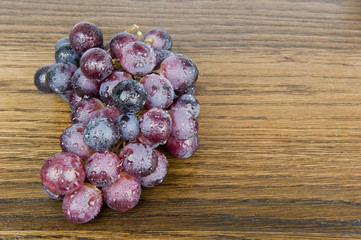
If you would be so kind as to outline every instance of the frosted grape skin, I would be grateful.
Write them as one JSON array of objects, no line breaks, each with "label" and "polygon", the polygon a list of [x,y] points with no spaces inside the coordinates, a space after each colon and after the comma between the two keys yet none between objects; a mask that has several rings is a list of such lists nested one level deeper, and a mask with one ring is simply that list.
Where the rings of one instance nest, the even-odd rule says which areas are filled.
[{"label": "frosted grape skin", "polygon": [[99,99],[95,98],[85,98],[83,99],[77,103],[75,105],[71,110],[70,118],[71,118],[72,123],[82,123],[85,125],[93,118],[97,116],[98,112],[96,111],[101,109],[105,106],[104,105]]},{"label": "frosted grape skin", "polygon": [[88,222],[96,217],[100,211],[103,204],[102,192],[95,186],[88,183],[84,183],[83,185],[74,192],[70,194],[65,196],[62,202],[62,210],[67,220],[73,223],[82,224]]},{"label": "frosted grape skin", "polygon": [[84,183],[85,179],[85,170],[83,162],[80,157],[72,153],[63,152],[54,155],[45,160],[42,166],[40,173],[41,180],[43,185],[51,192],[55,194],[61,195],[65,195],[69,194],[74,191],[78,188]]},{"label": "frosted grape skin", "polygon": [[149,43],[155,51],[156,50],[170,50],[172,47],[172,39],[169,33],[165,30],[161,28],[151,28],[153,29],[149,29],[144,35],[142,39],[145,42]]},{"label": "frosted grape skin", "polygon": [[80,66],[81,70],[86,77],[100,81],[104,79],[109,76],[112,72],[114,68],[113,66],[112,59],[109,53],[104,50],[100,48],[92,48],[88,50],[82,55],[82,56],[80,60]]},{"label": "frosted grape skin", "polygon": [[62,62],[65,63],[71,63],[77,66],[79,66],[80,57],[78,53],[71,47],[70,43],[63,43],[55,52],[55,61],[58,63]]},{"label": "frosted grape skin", "polygon": [[84,130],[84,141],[89,147],[91,149],[98,152],[104,152],[112,150],[120,140],[119,128],[117,124],[111,118],[103,117],[95,117],[89,121]]},{"label": "frosted grape skin", "polygon": [[134,35],[126,32],[121,32],[116,34],[115,34],[110,41],[109,46],[110,52],[113,58],[118,59],[119,61],[122,51],[123,48],[130,43],[135,42],[139,41],[138,40]]},{"label": "frosted grape skin", "polygon": [[119,83],[124,80],[132,79],[132,76],[128,73],[122,71],[116,70],[115,70],[104,80],[102,81],[100,86],[99,91],[100,98],[105,104],[114,106],[115,104],[112,98],[112,92],[114,87]]},{"label": "frosted grape skin", "polygon": [[64,152],[68,152],[73,153],[79,156],[82,160],[86,160],[91,154],[91,151],[88,146],[83,140],[84,126],[82,123],[75,123],[77,124],[73,124],[64,130],[60,137],[60,144],[61,148]]},{"label": "frosted grape skin", "polygon": [[49,69],[55,64],[53,63],[49,64],[47,64],[40,67],[38,69],[34,75],[34,83],[38,90],[39,90],[44,93],[54,93],[54,92],[48,85],[46,78],[46,74]]},{"label": "frosted grape skin", "polygon": [[191,59],[180,54],[176,54],[167,58],[161,63],[160,70],[160,74],[169,80],[173,87],[176,94],[179,95],[183,94],[189,88],[194,85],[198,78],[199,73],[197,67]]},{"label": "frosted grape skin", "polygon": [[72,83],[71,79],[73,75],[76,71],[77,70],[77,66],[73,64],[69,63],[54,63],[48,70],[46,74],[46,80],[47,84],[52,91],[59,94],[66,94],[70,91],[72,90]]},{"label": "frosted grape skin", "polygon": [[134,114],[139,112],[143,107],[146,101],[147,95],[146,90],[145,92],[144,86],[137,81],[132,79],[127,79],[129,80],[124,80],[119,83],[113,88],[112,93],[112,99],[115,105],[119,111],[123,114]]},{"label": "frosted grape skin", "polygon": [[149,109],[153,107],[159,107],[165,109],[167,109],[172,103],[175,96],[175,95],[172,84],[165,78],[164,77],[157,74],[149,74],[144,77],[139,81],[144,87],[147,93],[147,97],[145,105],[145,108]]},{"label": "frosted grape skin", "polygon": [[159,108],[152,108],[147,111],[140,117],[139,122],[140,128],[145,138],[149,139],[152,142],[161,144],[165,144],[172,131],[172,119],[166,110]]},{"label": "frosted grape skin", "polygon": [[129,141],[136,138],[139,134],[140,133],[139,120],[135,115],[129,114],[124,114],[120,116],[116,120],[120,130],[121,139],[124,141]]},{"label": "frosted grape skin", "polygon": [[77,95],[81,97],[91,97],[98,98],[99,96],[99,92],[100,84],[97,80],[86,77],[83,73],[79,67],[78,69],[74,74],[71,79],[73,88]]},{"label": "frosted grape skin", "polygon": [[143,187],[153,187],[157,186],[162,183],[167,174],[168,170],[168,165],[169,165],[165,155],[161,152],[157,150],[154,151],[157,153],[158,159],[158,164],[156,168],[155,172],[154,172],[147,176],[140,178],[140,182]]},{"label": "frosted grape skin", "polygon": [[194,135],[198,134],[198,122],[196,119],[190,112],[183,108],[173,108],[167,112],[169,113],[169,114],[172,120],[172,127],[171,136],[172,136],[177,139],[182,140],[188,139]]},{"label": "frosted grape skin", "polygon": [[72,47],[80,56],[89,49],[97,47],[101,48],[102,46],[103,48],[103,35],[100,29],[93,23],[86,21],[81,21],[74,25],[69,34],[69,40]]},{"label": "frosted grape skin", "polygon": [[180,140],[170,136],[167,141],[166,146],[170,153],[175,157],[183,159],[188,158],[194,154],[198,148],[199,144],[199,138],[197,134],[185,140]]},{"label": "frosted grape skin", "polygon": [[119,211],[127,211],[133,208],[138,204],[141,194],[141,185],[139,181],[136,177],[132,176],[125,172],[122,172],[120,177],[113,183],[109,185],[102,188],[103,198],[107,206],[114,210]]},{"label": "frosted grape skin", "polygon": [[144,177],[154,172],[158,163],[157,153],[149,146],[145,144],[141,143],[131,143],[129,142],[122,148],[119,154],[120,159],[123,163],[123,169],[128,173],[133,176],[138,177],[136,178]]},{"label": "frosted grape skin", "polygon": [[124,70],[133,75],[139,77],[144,76],[152,71],[156,65],[156,55],[154,51],[148,44],[138,41],[127,44],[124,48],[123,46],[120,57],[120,63]]},{"label": "frosted grape skin", "polygon": [[174,109],[179,108],[184,109],[189,112],[196,118],[198,117],[200,110],[200,105],[198,101],[193,95],[189,94],[183,94],[176,99],[171,106],[171,109]]},{"label": "frosted grape skin", "polygon": [[89,157],[86,161],[85,168],[88,181],[92,184],[99,187],[103,187],[111,184],[119,178],[122,168],[122,163],[117,155],[111,152],[102,153],[96,152]]}]

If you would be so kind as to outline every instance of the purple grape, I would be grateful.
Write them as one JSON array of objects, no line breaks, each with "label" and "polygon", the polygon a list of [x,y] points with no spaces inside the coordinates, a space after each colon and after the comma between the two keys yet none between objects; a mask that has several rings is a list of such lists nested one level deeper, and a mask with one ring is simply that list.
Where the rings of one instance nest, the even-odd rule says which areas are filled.
[{"label": "purple grape", "polygon": [[54,93],[54,91],[49,87],[47,82],[46,79],[46,75],[48,71],[54,64],[55,63],[50,63],[52,64],[47,64],[40,67],[36,72],[34,76],[34,83],[38,90],[39,90],[44,93]]},{"label": "purple grape", "polygon": [[80,187],[84,183],[85,177],[85,171],[83,162],[80,157],[72,153],[63,152],[54,155],[49,158],[43,163],[40,174],[42,183],[45,187],[47,189],[54,194],[61,195],[66,195],[71,193]]},{"label": "purple grape", "polygon": [[55,63],[54,65],[49,68],[46,74],[46,82],[50,89],[56,93],[61,94],[65,94],[68,92],[72,90],[72,84],[71,79],[73,75],[76,71],[77,69],[76,65],[69,63]]},{"label": "purple grape", "polygon": [[78,102],[71,110],[71,119],[72,123],[82,123],[85,125],[93,118],[98,114],[97,110],[103,109],[104,105],[99,99],[95,98],[85,98]]},{"label": "purple grape", "polygon": [[181,108],[186,110],[190,112],[196,119],[199,114],[200,110],[200,105],[198,101],[193,95],[189,94],[184,94],[177,98],[173,103],[171,107],[171,109]]},{"label": "purple grape", "polygon": [[73,49],[80,55],[84,53],[89,49],[99,47],[100,49],[103,45],[103,36],[101,30],[93,23],[85,21],[81,21],[74,25],[70,32],[69,37],[70,43]]},{"label": "purple grape", "polygon": [[158,163],[157,155],[155,151],[149,146],[145,144],[141,143],[132,143],[128,142],[122,149],[119,154],[120,159],[123,163],[123,167],[125,171],[131,175],[139,178],[144,177],[154,172]]},{"label": "purple grape", "polygon": [[61,195],[53,193],[42,184],[42,188],[45,194],[49,196],[47,197],[49,197],[54,200],[62,200],[64,197],[64,195]]},{"label": "purple grape", "polygon": [[82,123],[78,123],[72,125],[64,130],[64,131],[60,137],[60,144],[61,148],[64,152],[68,152],[73,153],[79,156],[81,159],[86,160],[91,154],[91,152],[87,144],[83,141],[84,126]]},{"label": "purple grape", "polygon": [[156,64],[156,55],[154,51],[148,44],[139,41],[133,42],[128,44],[122,48],[122,51],[120,57],[120,63],[124,70],[130,73],[135,76],[144,76],[149,73],[153,70]]},{"label": "purple grape", "polygon": [[94,185],[99,187],[103,187],[108,185],[112,183],[119,178],[122,168],[122,164],[120,161],[119,157],[115,154],[111,152],[104,153],[100,153],[96,152],[87,159],[85,167],[87,178],[90,183]]},{"label": "purple grape", "polygon": [[140,179],[141,186],[146,187],[154,187],[162,183],[167,174],[168,170],[168,162],[165,155],[159,151],[157,150],[154,151],[157,153],[158,159],[158,164],[155,171],[149,175]]},{"label": "purple grape", "polygon": [[61,45],[62,47],[62,45],[68,43],[66,44],[70,44],[70,42],[69,37],[64,37],[60,38],[57,42],[55,46],[55,51],[57,51],[58,47],[59,49]]},{"label": "purple grape", "polygon": [[173,55],[174,55],[174,53],[168,50],[164,50],[164,49],[162,50],[155,50],[156,56],[156,65],[154,69],[154,70],[158,70],[160,67],[162,62],[167,58]]},{"label": "purple grape", "polygon": [[104,202],[112,209],[118,211],[127,211],[135,207],[138,203],[140,198],[141,192],[141,186],[139,180],[135,177],[132,176],[125,172],[122,172],[120,177],[115,182],[110,185],[106,186],[102,188]]},{"label": "purple grape", "polygon": [[114,68],[113,66],[112,59],[109,53],[104,50],[100,48],[92,48],[88,50],[82,55],[82,56],[80,60],[80,67],[85,76],[92,79],[96,79],[99,81],[103,80],[111,74]]},{"label": "purple grape", "polygon": [[189,87],[181,94],[186,94],[195,95],[196,91],[195,86],[193,85]]},{"label": "purple grape", "polygon": [[142,39],[145,42],[149,43],[152,47],[153,49],[158,50],[170,50],[172,46],[172,41],[171,37],[169,33],[163,29],[159,28],[153,28],[151,29],[145,33]]},{"label": "purple grape", "polygon": [[160,69],[160,74],[169,80],[173,86],[175,92],[179,95],[183,93],[190,87],[195,83],[198,77],[198,70],[196,66],[192,60],[180,54],[176,54],[165,59],[162,63]]},{"label": "purple grape", "polygon": [[63,43],[55,52],[55,59],[57,63],[61,63],[59,62],[66,63],[71,63],[77,66],[79,66],[80,57],[78,53],[71,47],[70,43]]},{"label": "purple grape", "polygon": [[110,42],[110,51],[112,56],[116,59],[120,59],[121,54],[123,47],[130,43],[135,42],[139,41],[138,40],[135,36],[127,32],[122,32],[115,34],[112,38]]},{"label": "purple grape", "polygon": [[153,142],[161,144],[165,144],[172,131],[172,119],[166,110],[159,108],[152,108],[146,112],[140,117],[139,122],[140,128],[145,138],[146,138]]},{"label": "purple grape", "polygon": [[112,94],[112,98],[116,106],[121,113],[124,114],[130,113],[130,114],[139,112],[143,107],[146,101],[147,94],[142,84],[137,81],[132,79],[127,79],[129,80],[124,80],[117,84],[113,89]]},{"label": "purple grape", "polygon": [[114,87],[123,80],[132,79],[132,76],[128,73],[116,70],[117,71],[113,71],[103,82],[102,80],[99,91],[100,99],[105,103],[108,105],[112,105],[114,106],[115,104],[112,98],[112,92]]},{"label": "purple grape", "polygon": [[86,96],[87,97],[93,97],[98,98],[99,96],[99,92],[100,84],[97,80],[86,77],[83,73],[80,68],[74,73],[74,74],[72,78],[72,83],[74,91],[76,92],[78,96],[82,97]]},{"label": "purple grape", "polygon": [[66,97],[67,98],[67,102],[68,102],[71,109],[79,102],[82,100],[82,97],[78,96],[76,92],[74,90],[69,92],[68,93]]},{"label": "purple grape", "polygon": [[191,113],[186,110],[182,108],[176,108],[168,111],[172,119],[172,130],[171,135],[175,138],[180,140],[184,140],[189,138],[197,134],[198,132],[198,123],[196,119]]},{"label": "purple grape", "polygon": [[136,143],[142,143],[147,145],[153,149],[157,148],[160,144],[157,142],[153,142],[150,140],[146,138],[145,137],[141,131],[138,136],[133,140],[132,140],[129,142]]},{"label": "purple grape", "polygon": [[140,82],[144,87],[147,93],[147,99],[145,104],[145,108],[149,109],[153,107],[159,107],[165,109],[169,107],[172,103],[175,95],[174,92],[173,88],[170,82],[165,78],[159,75],[155,74],[149,74],[141,79]]},{"label": "purple grape", "polygon": [[183,158],[181,159],[187,158],[193,155],[196,151],[199,145],[199,139],[197,134],[185,140],[180,140],[175,138],[171,136],[168,139],[166,145],[167,148],[171,154],[178,158]]},{"label": "purple grape", "polygon": [[102,192],[96,187],[88,183],[84,183],[81,187],[74,192],[70,194],[65,196],[62,203],[62,210],[67,220],[73,223],[80,224],[88,222],[96,217],[100,211],[103,204]]},{"label": "purple grape", "polygon": [[135,115],[128,114],[124,114],[120,116],[116,120],[120,130],[121,139],[124,141],[128,141],[136,138],[139,134],[140,133],[139,120]]},{"label": "purple grape", "polygon": [[98,152],[105,152],[113,149],[120,140],[119,128],[115,122],[112,119],[104,117],[95,117],[89,121],[84,131],[84,139],[85,143],[89,146],[89,148],[94,150]]},{"label": "purple grape", "polygon": [[120,112],[115,107],[111,106],[107,106],[102,108],[101,109],[96,111],[96,117],[106,117],[112,119],[114,122],[120,116]]}]

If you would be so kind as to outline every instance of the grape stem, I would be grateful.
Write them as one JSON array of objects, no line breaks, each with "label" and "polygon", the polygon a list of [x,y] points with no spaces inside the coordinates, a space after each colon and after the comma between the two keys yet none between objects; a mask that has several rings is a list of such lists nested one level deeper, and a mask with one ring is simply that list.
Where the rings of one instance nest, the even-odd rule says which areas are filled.
[{"label": "grape stem", "polygon": [[149,43],[147,44],[153,45],[154,41],[154,39],[152,38],[148,38],[144,40],[145,43]]},{"label": "grape stem", "polygon": [[119,60],[115,59],[112,59],[112,62],[114,69],[118,70],[122,68],[122,67]]},{"label": "grape stem", "polygon": [[144,34],[140,31],[137,31],[137,37],[140,41],[142,39],[143,35]]},{"label": "grape stem", "polygon": [[127,29],[126,32],[131,33],[135,30],[139,28],[139,25],[138,27],[135,23],[134,25]]}]

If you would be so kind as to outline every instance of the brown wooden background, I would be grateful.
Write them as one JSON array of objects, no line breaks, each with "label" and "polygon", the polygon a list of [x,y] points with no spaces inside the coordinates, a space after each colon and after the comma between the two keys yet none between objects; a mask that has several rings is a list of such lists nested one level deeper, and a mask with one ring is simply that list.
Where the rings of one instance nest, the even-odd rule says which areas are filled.
[{"label": "brown wooden background", "polygon": [[[361,3],[357,0],[318,0],[308,1],[294,0],[218,1],[208,0],[186,1],[127,1],[105,0],[75,1],[71,0],[47,1],[24,1],[0,0],[0,238],[21,239],[220,239],[361,239]],[[172,34],[175,52],[180,52],[194,60],[202,74],[197,83],[197,97],[201,104],[201,112],[198,118],[201,145],[193,157],[183,160],[168,156],[170,164],[169,174],[161,186],[143,191],[139,206],[126,213],[119,213],[105,207],[96,219],[84,225],[75,225],[66,221],[61,212],[61,203],[47,198],[40,187],[39,172],[43,160],[60,151],[58,136],[70,125],[69,107],[59,96],[40,93],[33,85],[33,75],[39,66],[54,61],[54,47],[57,40],[67,35],[73,25],[80,20],[92,21],[100,27],[107,42],[115,33],[124,30],[135,23],[144,31],[152,27],[163,27]]]}]

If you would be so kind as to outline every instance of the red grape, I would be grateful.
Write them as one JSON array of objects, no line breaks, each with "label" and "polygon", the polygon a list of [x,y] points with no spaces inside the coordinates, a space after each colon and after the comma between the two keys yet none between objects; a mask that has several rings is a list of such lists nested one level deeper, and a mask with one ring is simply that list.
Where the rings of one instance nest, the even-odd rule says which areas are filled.
[{"label": "red grape", "polygon": [[175,138],[171,136],[168,139],[166,146],[170,153],[176,157],[181,158],[187,158],[193,155],[197,149],[199,145],[199,139],[197,134],[185,140],[180,140]]},{"label": "red grape", "polygon": [[112,37],[112,38],[109,45],[111,55],[116,59],[120,59],[121,54],[123,47],[130,43],[135,42],[139,41],[138,40],[135,36],[127,32],[121,32],[116,34]]},{"label": "red grape", "polygon": [[98,188],[88,183],[84,183],[81,187],[74,192],[70,194],[65,196],[62,203],[62,210],[67,220],[74,223],[79,224],[85,223],[95,218],[95,217],[100,211],[103,204],[102,193]]},{"label": "red grape", "polygon": [[165,155],[159,151],[157,150],[154,151],[157,153],[158,159],[158,164],[156,168],[155,172],[154,172],[147,176],[140,178],[140,182],[143,187],[154,187],[162,183],[167,174],[168,170],[168,162]]},{"label": "red grape", "polygon": [[139,120],[141,132],[143,133],[144,137],[155,143],[165,144],[172,131],[172,120],[168,112],[163,109],[159,108],[152,108],[144,113]]},{"label": "red grape", "polygon": [[156,55],[154,51],[148,44],[138,41],[134,42],[128,44],[122,48],[122,52],[120,57],[120,61],[122,66],[124,70],[130,73],[135,76],[143,76],[151,72],[154,68],[156,64]]},{"label": "red grape", "polygon": [[63,152],[54,155],[49,158],[43,163],[40,174],[42,183],[48,190],[54,194],[65,195],[71,193],[80,187],[83,183],[85,179],[85,171],[83,161],[76,155],[72,153]]},{"label": "red grape", "polygon": [[154,172],[156,168],[158,161],[156,152],[149,146],[145,144],[141,143],[127,143],[122,149],[119,154],[121,161],[123,161],[123,167],[126,172],[133,176],[138,177],[144,177]]},{"label": "red grape", "polygon": [[198,70],[196,66],[192,60],[180,54],[179,54],[168,57],[161,64],[160,70],[160,74],[169,80],[173,86],[175,92],[179,95],[183,93],[190,87],[195,83],[198,77]]},{"label": "red grape", "polygon": [[155,74],[150,74],[143,77],[140,81],[140,82],[144,87],[147,93],[147,99],[145,105],[146,108],[149,109],[153,107],[159,107],[165,109],[169,107],[172,103],[175,95],[174,92],[173,88],[171,84],[167,79],[162,76]]},{"label": "red grape", "polygon": [[93,23],[85,21],[81,21],[74,25],[70,32],[69,37],[70,43],[73,49],[80,55],[81,55],[86,51],[89,49],[97,47],[103,47],[103,36],[101,30]]},{"label": "red grape", "polygon": [[142,39],[145,42],[149,43],[152,47],[153,49],[158,50],[170,50],[172,46],[172,41],[171,37],[168,32],[167,33],[164,29],[158,28],[152,28],[145,33]]},{"label": "red grape", "polygon": [[80,60],[80,66],[81,70],[84,74],[86,77],[100,81],[104,79],[109,76],[112,72],[114,68],[113,66],[112,59],[109,53],[104,50],[100,48],[92,48],[88,50],[82,55],[82,56]]},{"label": "red grape", "polygon": [[139,180],[135,177],[132,176],[125,172],[122,172],[119,178],[113,183],[109,185],[102,188],[103,196],[105,202],[108,206],[114,210],[119,211],[127,211],[135,207],[139,201],[141,193],[141,186]]},{"label": "red grape", "polygon": [[96,152],[89,157],[86,162],[85,168],[88,181],[92,184],[99,187],[103,187],[108,185],[112,183],[119,178],[122,168],[122,163],[117,155],[111,152],[104,153],[100,153]]}]

